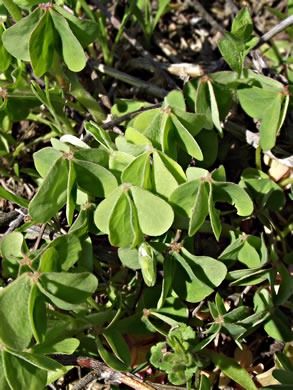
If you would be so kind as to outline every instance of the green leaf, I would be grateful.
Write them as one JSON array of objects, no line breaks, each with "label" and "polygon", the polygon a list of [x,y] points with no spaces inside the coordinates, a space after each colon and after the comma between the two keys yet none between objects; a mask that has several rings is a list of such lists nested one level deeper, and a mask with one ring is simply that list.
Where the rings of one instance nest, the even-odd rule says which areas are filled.
[{"label": "green leaf", "polygon": [[19,205],[20,206],[27,208],[29,204],[29,202],[28,200],[14,194],[4,189],[1,184],[0,189],[0,197],[10,201]]},{"label": "green leaf", "polygon": [[246,240],[242,246],[239,251],[238,256],[239,261],[246,265],[247,267],[251,268],[258,267],[260,264],[260,258],[258,253],[254,247],[250,244],[248,240]]},{"label": "green leaf", "polygon": [[279,366],[281,369],[293,371],[293,363],[291,363],[290,359],[288,358],[284,352],[277,352],[275,356],[276,356],[276,362]]},{"label": "green leaf", "polygon": [[[70,153],[70,149],[69,145],[66,144],[62,142],[58,139],[54,138],[51,138],[50,141],[52,145],[52,147],[58,151],[66,153]],[[42,148],[41,150],[43,150]]]},{"label": "green leaf", "polygon": [[225,33],[225,34],[227,38],[219,40],[218,45],[220,51],[225,60],[233,71],[235,71],[239,74],[241,74],[243,64],[244,60],[244,57],[239,49],[239,42],[237,42],[237,37],[230,33],[226,32]]},{"label": "green leaf", "polygon": [[223,202],[221,201],[227,202],[235,206],[237,210],[237,214],[241,216],[246,216],[250,215],[253,211],[253,203],[251,199],[245,190],[238,185],[234,183],[226,182],[219,182],[213,181],[212,185],[213,185],[214,202],[218,201]]},{"label": "green leaf", "polygon": [[197,232],[204,222],[209,212],[208,208],[209,202],[208,183],[204,181],[200,181],[199,187],[195,198],[193,206],[191,210],[191,218],[190,218],[188,234],[189,236],[193,236]]},{"label": "green leaf", "polygon": [[134,214],[133,205],[127,193],[123,192],[120,195],[111,211],[111,214],[109,220],[109,240],[111,245],[119,247],[125,247],[132,244],[135,237],[135,233],[133,223]]},{"label": "green leaf", "polygon": [[40,275],[38,284],[42,293],[46,295],[56,306],[66,310],[71,310],[72,306],[85,302],[87,298],[93,294],[97,288],[98,282],[97,278],[93,274],[85,272],[81,273],[75,273],[61,272],[59,273],[52,272],[48,273],[43,273]]},{"label": "green leaf", "polygon": [[176,272],[176,278],[174,278],[172,286],[177,294],[183,299],[189,302],[199,302],[213,292],[215,287],[219,286],[226,276],[227,270],[226,266],[222,263],[210,257],[202,256],[195,256],[190,254],[186,249],[182,248],[182,256],[175,253],[173,254],[182,267],[177,267]]},{"label": "green leaf", "polygon": [[5,376],[5,373],[3,363],[2,354],[0,351],[0,386],[1,390],[11,390],[11,388],[8,383]]},{"label": "green leaf", "polygon": [[235,34],[244,41],[249,39],[253,30],[253,26],[251,17],[247,8],[247,7],[244,8],[240,10],[240,11],[233,20],[231,31],[231,32]]},{"label": "green leaf", "polygon": [[150,165],[150,152],[146,152],[138,156],[133,160],[129,163],[123,171],[121,177],[122,183],[130,183],[137,186],[150,190],[152,187],[150,171],[151,170]]},{"label": "green leaf", "polygon": [[241,184],[244,182],[247,190],[251,195],[260,209],[267,207],[269,210],[276,211],[283,209],[286,201],[283,189],[276,183],[266,174],[263,172],[253,168],[246,168],[242,173],[241,180]]},{"label": "green leaf", "polygon": [[7,51],[13,56],[24,61],[30,61],[29,46],[29,40],[31,35],[33,31],[37,25],[44,11],[37,7],[34,11],[24,18],[3,32],[2,39],[4,45]]},{"label": "green leaf", "polygon": [[292,386],[293,382],[293,371],[291,370],[287,370],[275,369],[272,374],[274,375],[272,376],[280,382],[280,383],[290,385]]},{"label": "green leaf", "polygon": [[23,235],[19,232],[13,232],[9,234],[8,234],[1,239],[0,246],[1,254],[4,259],[12,257],[13,258],[17,257],[19,258],[23,258],[23,249],[24,239]]},{"label": "green leaf", "polygon": [[29,314],[29,302],[32,285],[32,279],[27,274],[23,274],[16,280],[0,291],[0,315],[1,319],[0,330],[0,338],[2,343],[8,347],[20,350],[28,347],[32,337],[32,332]]},{"label": "green leaf", "polygon": [[222,354],[219,354],[210,350],[205,353],[221,371],[227,376],[247,390],[258,390],[251,378],[249,374],[245,369],[235,362],[235,360],[226,356]]},{"label": "green leaf", "polygon": [[[163,16],[164,12],[171,0],[160,0],[158,3],[158,8],[155,17],[152,22],[152,31],[154,31],[157,24],[161,17]],[[176,91],[171,91],[174,92]],[[176,92],[178,92],[177,90]]]},{"label": "green leaf", "polygon": [[218,136],[214,130],[210,131],[211,130],[202,130],[195,138],[202,152],[203,156],[203,160],[198,162],[197,165],[198,167],[207,168],[211,167],[215,162],[218,156],[219,146]]},{"label": "green leaf", "polygon": [[[189,99],[192,99],[192,102],[194,102],[194,111],[197,113],[205,115],[209,124],[209,126],[205,125],[207,129],[212,129],[213,127],[212,115],[211,114],[210,95],[208,86],[207,82],[207,78],[203,76],[199,80],[194,96],[189,96]],[[190,86],[193,90],[192,81]]]},{"label": "green leaf", "polygon": [[61,142],[75,146],[79,148],[90,150],[90,146],[84,142],[79,138],[78,137],[71,134],[64,134],[60,139]]},{"label": "green leaf", "polygon": [[9,67],[11,63],[12,59],[11,55],[8,52],[3,44],[2,37],[2,36],[4,29],[3,24],[1,24],[0,27],[0,70],[1,72],[5,72]]},{"label": "green leaf", "polygon": [[217,241],[219,240],[222,228],[221,222],[220,219],[220,215],[219,211],[215,208],[213,196],[213,187],[211,181],[209,184],[209,190],[208,207],[210,219],[211,224],[213,232]]},{"label": "green leaf", "polygon": [[98,142],[107,149],[111,151],[113,150],[113,144],[111,139],[109,135],[102,127],[95,123],[96,122],[91,121],[91,122],[85,124],[85,128],[87,132],[91,134],[96,140]]},{"label": "green leaf", "polygon": [[152,145],[149,139],[146,137],[140,132],[134,128],[132,127],[128,127],[125,132],[125,136],[126,140],[136,145],[147,145],[151,146]]},{"label": "green leaf", "polygon": [[138,252],[138,257],[143,277],[145,283],[148,287],[152,287],[155,285],[157,276],[157,266],[156,268],[157,261],[154,252],[152,248],[147,242],[143,242],[139,247]]},{"label": "green leaf", "polygon": [[43,76],[49,69],[51,65],[53,60],[54,42],[54,27],[50,15],[48,11],[46,11],[33,31],[30,37],[29,44],[29,51],[31,64],[34,72],[37,77]]},{"label": "green leaf", "polygon": [[239,321],[245,320],[248,317],[249,313],[249,308],[245,306],[240,306],[236,308],[223,315],[223,319],[225,324],[230,324],[235,323]]},{"label": "green leaf", "polygon": [[209,333],[211,333],[209,336],[202,340],[195,346],[194,351],[194,352],[198,352],[204,349],[210,342],[214,340],[219,333],[221,329],[221,325],[219,324],[215,324],[215,323],[210,327],[213,327],[213,329],[209,328],[211,329]]},{"label": "green leaf", "polygon": [[202,160],[203,156],[199,146],[194,138],[184,126],[178,119],[175,115],[171,113],[171,118],[174,125],[175,126],[180,146],[189,154],[198,160]]},{"label": "green leaf", "polygon": [[211,386],[208,377],[203,374],[202,373],[200,383],[199,390],[210,390]]},{"label": "green leaf", "polygon": [[180,165],[170,158],[163,153],[155,151],[157,152],[153,152],[153,161],[152,165],[153,169],[153,176],[154,188],[157,194],[167,199],[176,188],[177,188],[178,184],[183,184],[186,180],[185,175]]},{"label": "green leaf", "polygon": [[204,114],[192,113],[181,110],[177,108],[173,109],[172,108],[172,112],[182,124],[191,134],[192,136],[196,136],[203,128],[209,128],[210,126],[210,122],[209,122]]},{"label": "green leaf", "polygon": [[[138,144],[132,143],[133,142],[127,140],[126,136],[117,136],[115,139],[115,144],[119,152],[125,153],[126,154],[130,156],[128,157],[136,157],[144,153],[149,150],[148,145],[149,141],[147,139],[148,143],[142,144]],[[136,133],[140,134],[140,136],[144,137],[143,135],[136,131]],[[131,158],[129,162],[133,160]]]},{"label": "green leaf", "polygon": [[284,342],[288,342],[292,341],[292,334],[290,321],[289,321],[287,316],[280,310],[279,309],[275,309],[271,315],[271,318],[265,323],[264,328],[268,335],[274,339]]},{"label": "green leaf", "polygon": [[99,32],[99,28],[97,23],[91,20],[80,19],[76,17],[72,14],[56,4],[52,7],[67,20],[70,27],[72,31],[82,46],[84,48],[85,48],[98,37]]},{"label": "green leaf", "polygon": [[96,164],[106,167],[108,166],[109,156],[109,155],[104,149],[100,148],[89,148],[91,149],[86,149],[75,151],[73,155],[75,160],[80,160],[89,161]]},{"label": "green leaf", "polygon": [[250,270],[245,269],[234,271],[229,272],[228,279],[230,279],[235,280],[229,284],[231,285],[229,286],[243,286],[259,284],[270,277],[271,270],[259,270],[259,266],[257,270],[249,269]]},{"label": "green leaf", "polygon": [[207,81],[209,91],[211,108],[211,114],[214,125],[218,131],[220,135],[223,135],[223,131],[221,125],[220,120],[218,107],[214,91],[213,86],[210,80]]},{"label": "green leaf", "polygon": [[140,269],[140,265],[138,257],[138,250],[136,249],[132,249],[129,247],[118,248],[118,255],[120,260],[123,265],[133,270]]},{"label": "green leaf", "polygon": [[42,3],[42,1],[38,0],[14,0],[15,4],[16,4],[21,7],[31,7],[38,4]]},{"label": "green leaf", "polygon": [[174,215],[173,211],[171,207],[167,202],[155,195],[148,191],[135,186],[132,186],[130,189],[134,202],[137,212],[138,219],[139,225],[143,233],[152,236],[158,236],[166,232],[170,228],[172,224],[174,219]]},{"label": "green leaf", "polygon": [[108,351],[103,345],[98,335],[96,338],[96,343],[98,351],[100,355],[100,356],[105,363],[113,369],[120,372],[128,372],[130,371],[130,367],[119,359],[117,358]]},{"label": "green leaf", "polygon": [[163,116],[163,112],[159,109],[153,109],[144,112],[138,115],[134,120],[133,127],[142,133],[145,137],[151,141],[154,147],[160,149],[161,147],[161,123]]},{"label": "green leaf", "polygon": [[287,267],[286,267],[281,263],[277,264],[277,269],[280,274],[282,279],[280,285],[277,295],[275,296],[273,300],[275,305],[281,305],[285,303],[293,293],[293,279]]},{"label": "green leaf", "polygon": [[31,290],[29,301],[29,310],[30,322],[34,337],[39,344],[44,341],[47,329],[47,321],[46,304],[43,296],[40,292],[36,284],[34,284]]},{"label": "green leaf", "polygon": [[261,87],[264,91],[280,92],[284,91],[284,85],[279,81],[273,78],[265,76],[257,72],[253,71],[249,69],[245,69],[244,72],[244,76],[248,79],[244,81],[249,81],[248,85],[249,84],[254,84]]},{"label": "green leaf", "polygon": [[[179,297],[170,296],[165,299],[164,305],[160,310],[156,309],[152,309],[151,314],[149,315],[154,315],[155,312],[157,316],[159,313],[160,315],[164,314],[164,317],[158,317],[156,318],[161,318],[162,320],[171,324],[173,321],[177,322],[176,326],[179,322],[180,328],[182,324],[182,323],[186,321],[188,317],[188,313],[186,310],[186,306]],[[173,264],[177,267],[177,262],[174,258],[173,260],[174,260]],[[168,321],[167,319],[166,317],[168,317]]]},{"label": "green leaf", "polygon": [[181,91],[177,90],[172,90],[174,91],[169,92],[167,96],[165,97],[162,108],[167,108],[168,106],[172,108],[176,108],[183,111],[184,112],[186,111],[186,107],[183,94]]},{"label": "green leaf", "polygon": [[262,149],[266,151],[271,149],[275,144],[277,133],[279,129],[279,123],[281,107],[281,99],[282,97],[281,92],[275,92],[256,87],[255,86],[238,89],[237,91],[240,103],[245,112],[254,119],[261,119],[260,134],[260,142]]},{"label": "green leaf", "polygon": [[219,259],[223,260],[225,264],[230,264],[234,263],[234,261],[238,259],[238,254],[240,249],[243,245],[244,243],[242,238],[240,237],[235,240],[233,239],[230,245],[228,245],[220,255],[218,258]]},{"label": "green leaf", "polygon": [[125,152],[117,151],[111,151],[109,159],[109,169],[114,172],[121,172],[134,160],[133,156]]},{"label": "green leaf", "polygon": [[175,212],[186,217],[190,217],[195,203],[195,199],[197,195],[201,183],[200,179],[196,179],[182,184],[174,190],[171,194],[169,198],[169,202],[171,203],[174,208]]},{"label": "green leaf", "polygon": [[164,261],[163,266],[164,275],[161,294],[157,304],[157,310],[160,310],[164,305],[166,299],[171,289],[176,272],[177,268],[177,263],[176,259],[171,255],[173,254],[169,254],[165,257]]},{"label": "green leaf", "polygon": [[11,354],[27,362],[36,367],[40,368],[44,370],[49,371],[53,370],[54,371],[58,369],[62,369],[62,365],[55,360],[51,358],[42,355],[25,352],[18,351],[8,350],[10,354]]},{"label": "green leaf", "polygon": [[119,329],[115,329],[109,328],[111,329],[106,329],[103,333],[104,336],[110,346],[116,357],[126,364],[128,366],[130,366],[131,362],[131,357],[129,348]]},{"label": "green leaf", "polygon": [[51,9],[49,11],[53,21],[55,27],[59,34],[61,38],[62,44],[62,53],[64,61],[70,70],[74,72],[79,72],[85,67],[86,63],[86,58],[83,49],[81,45],[71,30],[68,23],[65,18]]},{"label": "green leaf", "polygon": [[227,312],[226,308],[225,307],[223,298],[222,298],[218,292],[217,292],[215,297],[215,301],[218,313],[221,315],[225,315]]},{"label": "green leaf", "polygon": [[73,216],[75,208],[77,192],[76,179],[76,174],[72,160],[70,160],[69,163],[69,170],[67,186],[67,191],[66,212],[66,216],[68,225],[71,226],[73,220]]},{"label": "green leaf", "polygon": [[197,167],[188,167],[186,171],[186,174],[188,181],[196,180],[201,178],[208,177],[209,173],[209,171],[205,169]]},{"label": "green leaf", "polygon": [[103,167],[99,165],[89,161],[73,160],[74,167],[76,174],[76,180],[79,187],[87,192],[92,195],[100,198],[107,197],[117,186],[117,181],[114,175],[110,171]]},{"label": "green leaf", "polygon": [[44,388],[46,384],[47,374],[45,370],[40,369],[24,360],[17,357],[3,350],[2,355],[5,373],[6,378],[11,390],[17,390],[25,388],[32,390],[39,390]]},{"label": "green leaf", "polygon": [[112,214],[112,210],[120,197],[122,192],[124,191],[123,186],[119,186],[108,195],[98,206],[94,214],[94,221],[96,226],[104,233],[110,234],[109,233],[109,221]]},{"label": "green leaf", "polygon": [[[66,203],[67,191],[67,182],[69,166],[68,160],[60,157],[55,162],[46,176],[37,193],[30,203],[29,206],[29,213],[32,219],[37,222],[44,223],[51,219]],[[59,175],[61,171],[63,175]]]},{"label": "green leaf", "polygon": [[[120,117],[124,115],[129,114],[141,109],[142,108],[151,106],[150,105],[150,104],[144,101],[140,101],[135,99],[115,98],[115,103],[111,109],[111,114],[115,117]],[[126,125],[128,122],[127,120],[121,123],[122,125]]]},{"label": "green leaf", "polygon": [[175,160],[177,159],[177,142],[174,142],[174,140],[181,142],[180,138],[176,137],[176,126],[175,128],[170,114],[167,109],[167,111],[163,111],[163,113],[161,123],[161,143],[162,147],[161,148],[164,153],[169,156]]},{"label": "green leaf", "polygon": [[59,237],[58,237],[49,244],[49,248],[53,248],[57,251],[58,255],[58,263],[62,270],[65,271],[69,270],[69,268],[77,262],[81,253],[81,245],[80,241],[78,237],[72,233],[68,234],[65,234]]},{"label": "green leaf", "polygon": [[80,343],[78,339],[74,338],[67,338],[60,341],[52,342],[51,340],[47,342],[45,342],[41,344],[37,344],[32,348],[32,352],[34,353],[47,355],[48,354],[73,354],[75,350],[76,350]]},{"label": "green leaf", "polygon": [[33,158],[35,167],[41,177],[45,177],[54,163],[58,158],[62,156],[62,154],[60,151],[50,147],[46,147],[41,149],[33,154]]}]

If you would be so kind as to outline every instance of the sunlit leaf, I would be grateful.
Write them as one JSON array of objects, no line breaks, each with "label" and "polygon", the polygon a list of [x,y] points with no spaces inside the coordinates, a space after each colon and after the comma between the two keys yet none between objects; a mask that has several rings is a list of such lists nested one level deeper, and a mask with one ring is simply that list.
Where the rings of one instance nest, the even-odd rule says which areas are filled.
[{"label": "sunlit leaf", "polygon": [[245,369],[235,362],[235,360],[222,354],[217,353],[212,351],[206,351],[213,362],[223,373],[247,390],[256,390],[257,388],[251,378],[249,374]]},{"label": "sunlit leaf", "polygon": [[45,387],[46,383],[47,375],[46,371],[39,368],[16,356],[15,356],[4,350],[2,352],[2,356],[4,365],[5,375],[11,389],[14,390],[18,390],[22,388],[25,388],[33,390],[39,390]]},{"label": "sunlit leaf", "polygon": [[62,43],[62,53],[64,61],[70,70],[74,72],[79,72],[84,68],[86,64],[86,60],[84,52],[82,47],[70,28],[68,23],[65,18],[51,9],[49,11],[53,21],[54,25],[60,36]]},{"label": "sunlit leaf", "polygon": [[24,61],[30,61],[29,46],[29,40],[31,35],[33,31],[37,25],[43,13],[43,12],[40,8],[36,8],[34,11],[27,16],[23,18],[5,31],[3,33],[2,37],[3,43],[7,51],[13,56]]},{"label": "sunlit leaf", "polygon": [[69,166],[68,160],[60,157],[55,162],[46,176],[37,193],[30,203],[29,206],[29,212],[32,219],[38,222],[43,223],[47,222],[50,219],[65,205],[67,194],[67,182]]},{"label": "sunlit leaf", "polygon": [[54,34],[54,27],[49,12],[45,12],[37,25],[34,29],[30,37],[29,44],[29,49],[30,59],[34,72],[37,77],[40,77],[44,75],[44,73],[48,71],[51,65],[53,60],[54,42],[55,39]]},{"label": "sunlit leaf", "polygon": [[130,190],[132,195],[137,212],[138,219],[139,225],[143,233],[148,235],[155,236],[161,235],[167,231],[173,223],[174,215],[173,211],[170,205],[165,201],[159,197],[154,195],[150,192],[140,188],[141,187],[132,186]]},{"label": "sunlit leaf", "polygon": [[27,274],[23,274],[16,280],[0,291],[0,314],[1,318],[0,331],[0,338],[2,343],[8,347],[21,350],[29,346],[32,336],[32,331],[29,314],[29,302],[32,285],[32,279]]}]

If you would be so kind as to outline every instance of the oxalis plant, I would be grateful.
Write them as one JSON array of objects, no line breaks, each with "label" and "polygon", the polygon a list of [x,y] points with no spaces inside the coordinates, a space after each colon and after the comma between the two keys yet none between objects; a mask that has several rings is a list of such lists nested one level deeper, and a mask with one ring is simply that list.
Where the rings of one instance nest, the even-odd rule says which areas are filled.
[{"label": "oxalis plant", "polygon": [[[64,355],[88,357],[103,362],[106,372],[127,373],[129,379],[135,364],[137,372],[151,364],[155,376],[163,374],[165,383],[204,390],[212,388],[215,382],[212,372],[215,368],[244,389],[253,390],[259,387],[253,372],[237,363],[234,358],[212,348],[221,336],[232,341],[241,351],[245,346],[248,338],[261,328],[270,338],[289,344],[292,340],[291,326],[293,282],[288,267],[293,258],[282,231],[277,234],[283,246],[283,258],[279,257],[276,243],[272,242],[273,214],[281,211],[286,201],[285,191],[260,169],[246,168],[237,183],[229,181],[224,165],[209,169],[217,160],[219,139],[225,135],[224,122],[235,105],[253,119],[259,121],[259,150],[268,151],[274,146],[289,105],[291,87],[244,67],[244,60],[259,40],[253,34],[253,25],[247,9],[243,9],[233,21],[232,28],[219,43],[219,48],[231,70],[211,74],[186,82],[183,91],[172,91],[167,95],[159,108],[152,108],[136,115],[126,122],[123,136],[104,131],[98,119],[86,123],[87,142],[71,134],[50,138],[51,146],[40,149],[33,156],[39,187],[31,202],[0,187],[0,196],[28,210],[29,220],[1,240],[2,276],[7,282],[0,291],[0,390],[44,389],[73,368],[64,363]],[[16,22],[2,32],[1,53],[8,61],[22,60],[30,62],[36,76],[40,77],[63,60],[71,72],[80,71],[85,65],[84,48],[94,39],[96,26],[95,21],[81,20],[56,5],[39,5],[38,1],[16,2],[25,7],[37,6],[24,18],[8,7]],[[281,389],[289,388],[293,381],[292,364],[284,351],[277,354],[278,369],[273,373]],[[42,99],[51,110],[51,129],[62,129],[60,117],[51,101],[48,79],[45,79],[45,92],[35,83],[33,87],[34,96]],[[132,335],[153,339],[142,361],[134,361]],[[50,229],[53,237],[40,238],[33,248],[28,241],[25,230],[37,224]],[[204,235],[215,248],[215,257],[195,254],[194,243]],[[266,228],[265,233],[246,234],[241,226],[252,220]],[[245,305],[240,292],[249,286],[257,286],[250,306]],[[223,296],[225,288],[234,289],[238,298],[229,309]],[[188,313],[201,308],[207,322]],[[139,386],[156,386],[139,381]],[[279,288],[275,289],[278,277],[281,281]],[[103,244],[96,248],[96,239]],[[118,102],[113,111],[119,112]]]}]

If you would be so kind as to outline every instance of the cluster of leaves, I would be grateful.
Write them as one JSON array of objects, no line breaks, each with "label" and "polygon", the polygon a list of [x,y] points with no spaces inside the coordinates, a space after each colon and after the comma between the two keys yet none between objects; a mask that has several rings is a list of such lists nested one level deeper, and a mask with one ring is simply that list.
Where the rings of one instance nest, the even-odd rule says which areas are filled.
[{"label": "cluster of leaves", "polygon": [[[211,388],[209,381],[200,371],[213,365],[247,390],[255,390],[256,386],[248,373],[231,358],[207,347],[221,333],[232,339],[240,348],[247,338],[261,327],[272,338],[285,342],[292,342],[291,324],[282,307],[292,313],[293,282],[288,267],[293,258],[290,253],[281,261],[274,246],[269,246],[264,234],[252,235],[241,232],[241,222],[254,218],[270,229],[272,224],[271,213],[282,211],[286,203],[285,191],[265,173],[255,168],[246,168],[237,183],[229,181],[224,165],[217,166],[219,141],[224,134],[222,124],[237,99],[247,115],[260,121],[260,147],[267,152],[273,147],[289,107],[291,87],[244,68],[244,59],[256,43],[252,22],[246,8],[233,20],[232,29],[218,45],[231,70],[212,74],[189,81],[182,91],[172,91],[165,98],[160,108],[150,109],[135,116],[126,123],[123,136],[104,131],[98,120],[103,114],[81,87],[75,75],[67,73],[77,100],[89,110],[95,120],[85,123],[85,129],[92,138],[87,144],[70,131],[70,124],[57,101],[63,96],[57,86],[51,91],[47,77],[43,89],[34,82],[27,105],[12,114],[18,103],[16,94],[19,88],[28,89],[28,82],[21,71],[10,76],[0,113],[2,120],[16,121],[28,117],[31,109],[41,102],[50,112],[48,123],[55,135],[50,137],[51,147],[45,147],[34,153],[35,176],[39,185],[38,191],[30,202],[1,189],[1,197],[27,208],[31,220],[1,239],[2,277],[14,280],[0,291],[1,326],[0,386],[2,390],[27,388],[39,390],[66,373],[68,369],[47,355],[74,353],[99,357],[117,371],[131,371],[131,349],[123,335],[159,333],[166,339],[151,348],[150,363],[167,374],[170,382],[176,385],[196,383],[203,390]],[[100,34],[98,24],[92,20],[81,20],[57,5],[43,6],[37,1],[26,1],[25,7],[37,6],[24,18],[2,32],[1,53],[6,60],[4,72],[8,73],[16,60],[29,61],[36,76],[40,77],[53,70],[60,76],[61,59],[71,71],[80,71],[85,65],[84,49]],[[205,306],[212,319],[208,326],[201,321],[194,325],[188,317],[186,307],[210,298],[217,288],[229,283],[230,287],[259,285],[250,308],[241,301],[229,312],[219,292]],[[67,226],[67,231],[53,240],[43,240],[39,248],[31,248],[24,236],[26,229],[39,223],[46,224],[54,231],[60,232],[62,224]],[[209,234],[216,246],[222,239],[224,231],[229,231],[230,243],[214,257],[194,254],[194,242],[201,233]],[[115,257],[94,252],[94,241],[107,234],[109,246],[117,247],[122,268]],[[162,1],[150,28],[144,28],[148,40],[169,1]],[[292,379],[291,367],[284,354],[280,354],[280,367]],[[138,7],[132,1],[130,7],[136,19],[146,26]],[[206,327],[204,339],[198,336],[192,326]],[[282,282],[278,290],[274,287],[280,275]],[[120,115],[118,102],[113,111]],[[133,269],[142,274],[136,279]],[[277,369],[274,377],[281,377]],[[98,287],[98,279],[104,282]]]}]

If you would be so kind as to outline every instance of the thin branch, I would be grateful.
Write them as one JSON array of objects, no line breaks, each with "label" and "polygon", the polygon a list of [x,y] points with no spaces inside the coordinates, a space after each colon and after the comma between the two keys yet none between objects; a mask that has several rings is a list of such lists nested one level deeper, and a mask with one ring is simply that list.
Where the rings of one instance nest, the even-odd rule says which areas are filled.
[{"label": "thin branch", "polygon": [[27,209],[23,207],[22,207],[19,209],[14,210],[16,211],[18,215],[15,219],[11,221],[8,228],[5,232],[0,239],[0,241],[8,234],[12,232],[22,224],[24,218],[27,214]]},{"label": "thin branch", "polygon": [[112,120],[108,122],[105,122],[101,125],[104,130],[110,129],[111,127],[116,126],[120,123],[124,121],[132,119],[132,117],[138,114],[152,109],[159,108],[162,106],[162,103],[158,103],[147,107],[145,107],[119,117]]},{"label": "thin branch", "polygon": [[0,226],[4,226],[8,224],[16,218],[19,214],[18,212],[14,210],[15,211],[5,212],[0,212]]},{"label": "thin branch", "polygon": [[145,81],[143,81],[126,73],[117,70],[113,68],[103,64],[98,63],[97,61],[91,60],[89,63],[92,67],[101,73],[109,75],[119,80],[134,86],[143,90],[152,95],[162,99],[167,95],[169,91],[165,90]]},{"label": "thin branch", "polygon": [[44,223],[41,227],[40,231],[34,246],[33,249],[33,251],[36,251],[38,248],[41,240],[45,231],[46,227],[46,223]]},{"label": "thin branch", "polygon": [[[124,384],[130,387],[135,390],[173,390],[175,389],[180,390],[184,390],[185,388],[180,387],[154,383],[146,382],[142,381],[139,377],[129,373],[124,373],[114,370],[106,365],[106,364],[90,357],[61,355],[51,355],[51,357],[60,363],[64,365],[72,365],[89,368],[89,369],[93,370],[94,375],[98,378],[114,384]],[[81,386],[75,389],[80,390]]]},{"label": "thin branch", "polygon": [[[124,121],[132,119],[132,117],[138,114],[152,109],[159,108],[161,107],[162,103],[158,103],[150,106],[139,109],[132,112],[119,117],[109,121],[105,122],[102,123],[101,126],[104,130],[111,129],[119,124]],[[86,143],[90,141],[93,137],[89,134],[88,134],[81,140]]]},{"label": "thin branch", "polygon": [[78,381],[72,388],[71,390],[80,390],[84,389],[85,386],[89,383],[96,379],[97,379],[97,373],[96,375],[95,371],[92,371]]},{"label": "thin branch", "polygon": [[261,37],[258,42],[253,48],[252,50],[256,50],[257,49],[265,43],[274,37],[274,36],[283,31],[287,28],[293,25],[293,15],[290,16],[283,20],[266,33],[263,35]]}]

